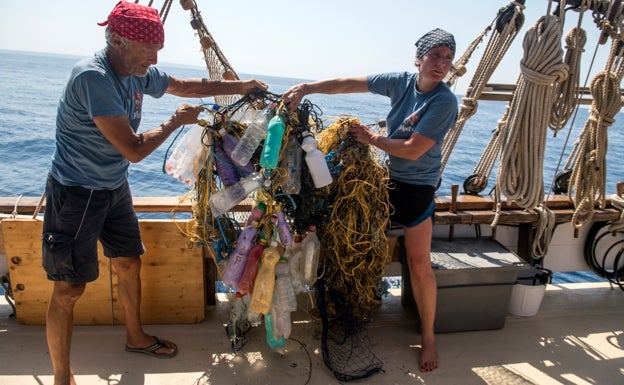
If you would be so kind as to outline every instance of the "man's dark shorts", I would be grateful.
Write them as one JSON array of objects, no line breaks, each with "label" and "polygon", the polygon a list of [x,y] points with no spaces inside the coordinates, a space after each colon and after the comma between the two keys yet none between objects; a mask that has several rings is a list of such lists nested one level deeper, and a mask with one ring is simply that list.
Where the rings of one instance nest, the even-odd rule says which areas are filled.
[{"label": "man's dark shorts", "polygon": [[128,183],[114,190],[95,190],[74,186],[64,186],[49,175],[46,184],[46,201],[43,226],[42,245],[43,266],[49,280],[82,283],[94,281],[99,275],[98,265],[97,240],[101,242],[106,257],[136,257],[146,252],[143,245]]},{"label": "man's dark shorts", "polygon": [[389,201],[393,208],[390,218],[391,223],[400,225],[404,227],[413,227],[423,222],[434,215],[435,207],[435,187],[426,185],[414,185],[391,179],[389,186]]}]

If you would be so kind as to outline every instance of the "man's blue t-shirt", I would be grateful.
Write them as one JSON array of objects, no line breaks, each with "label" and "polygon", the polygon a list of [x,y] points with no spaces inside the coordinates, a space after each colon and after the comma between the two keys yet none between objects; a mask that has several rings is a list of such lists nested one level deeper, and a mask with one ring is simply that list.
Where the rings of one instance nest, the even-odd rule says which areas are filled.
[{"label": "man's blue t-shirt", "polygon": [[143,94],[158,98],[164,95],[169,83],[169,76],[155,67],[150,67],[145,77],[129,76],[120,78],[113,71],[103,50],[95,53],[93,57],[78,62],[72,70],[59,102],[56,123],[56,149],[52,158],[51,175],[62,184],[68,186],[79,186],[90,189],[103,190],[110,190],[120,187],[127,179],[129,163],[103,135],[93,122],[93,118],[100,116],[110,116],[127,115],[135,133],[140,125]]},{"label": "man's blue t-shirt", "polygon": [[[454,125],[458,115],[458,99],[443,81],[432,91],[425,93],[417,92],[416,85],[417,73],[384,73],[367,76],[368,86],[370,92],[390,97],[391,109],[386,119],[387,134],[388,138],[408,139],[414,132],[436,141],[435,145],[421,157],[416,160],[411,160],[394,156],[388,154],[390,176],[399,181],[411,184],[437,186],[440,175],[441,161],[441,148],[444,137],[450,128]],[[410,124],[404,124],[409,118]]]}]

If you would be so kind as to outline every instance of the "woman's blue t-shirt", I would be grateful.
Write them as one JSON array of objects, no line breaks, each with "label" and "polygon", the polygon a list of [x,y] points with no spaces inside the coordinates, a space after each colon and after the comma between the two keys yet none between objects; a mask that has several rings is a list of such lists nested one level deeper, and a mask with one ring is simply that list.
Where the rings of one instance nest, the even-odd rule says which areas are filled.
[{"label": "woman's blue t-shirt", "polygon": [[[388,138],[408,139],[414,132],[427,137],[436,142],[434,146],[418,159],[412,160],[402,158],[388,154],[390,176],[394,179],[411,184],[437,186],[441,167],[441,148],[444,137],[450,128],[454,125],[458,115],[458,99],[443,81],[432,91],[425,93],[417,92],[416,85],[417,73],[384,73],[367,76],[369,92],[389,97],[391,102],[391,108],[386,120]],[[411,124],[404,124],[410,117]]]}]

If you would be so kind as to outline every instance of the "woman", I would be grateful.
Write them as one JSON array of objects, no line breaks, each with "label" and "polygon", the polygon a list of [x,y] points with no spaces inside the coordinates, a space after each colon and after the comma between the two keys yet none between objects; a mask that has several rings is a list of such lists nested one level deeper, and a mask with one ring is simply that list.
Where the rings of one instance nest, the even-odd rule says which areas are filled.
[{"label": "woman", "polygon": [[455,52],[455,43],[453,35],[441,29],[434,29],[417,40],[415,63],[418,73],[384,73],[360,77],[330,79],[295,85],[283,94],[284,102],[292,109],[296,108],[306,95],[316,93],[329,94],[370,92],[390,97],[391,109],[387,117],[387,136],[379,135],[366,126],[360,125],[351,128],[350,132],[359,142],[375,146],[388,154],[390,179],[389,199],[393,209],[390,220],[404,227],[405,244],[412,287],[421,322],[421,348],[418,367],[422,371],[432,371],[438,367],[438,353],[435,345],[434,322],[436,308],[437,288],[436,279],[430,263],[430,250],[433,226],[434,194],[439,181],[441,165],[441,145],[446,133],[455,123],[458,113],[457,98],[443,80],[451,68]]}]

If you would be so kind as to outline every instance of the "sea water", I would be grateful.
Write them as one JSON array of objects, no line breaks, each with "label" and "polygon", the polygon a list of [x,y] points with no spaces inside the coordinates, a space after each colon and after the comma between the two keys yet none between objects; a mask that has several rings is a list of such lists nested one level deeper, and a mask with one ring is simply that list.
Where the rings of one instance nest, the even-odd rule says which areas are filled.
[{"label": "sea water", "polygon": [[[42,196],[44,189],[45,181],[54,147],[55,119],[58,100],[70,70],[79,57],[0,50],[0,160],[0,196]],[[506,103],[490,101],[479,101],[477,114],[467,121],[445,168],[437,195],[449,195],[452,184],[462,185],[474,168],[504,111]],[[191,127],[187,127],[173,134],[160,148],[140,162],[131,165],[129,179],[133,194],[137,196],[181,196],[188,192],[188,186],[164,172],[164,164],[178,136]],[[308,99],[319,108],[327,125],[340,114],[358,117],[363,124],[371,124],[385,117],[389,109],[388,99],[377,95],[367,94],[345,95],[309,95]],[[547,140],[544,168],[544,183],[547,192],[556,172],[561,170],[588,116],[587,106],[579,109],[574,122],[554,137],[551,132]],[[615,182],[624,180],[624,162],[617,158],[624,144],[624,116],[620,111],[615,118],[615,122],[608,130],[609,144],[607,156],[607,195],[615,193]],[[197,104],[212,103],[211,99],[182,99],[168,94],[159,99],[145,97],[140,131],[148,130],[165,121],[182,101]],[[281,94],[291,86],[305,80],[257,75],[238,74],[242,79],[257,78],[267,83],[271,92]],[[160,68],[177,77],[207,77],[207,72],[201,66],[193,67],[162,63]],[[496,171],[495,167],[486,190],[482,193],[487,194],[493,187]],[[578,278],[579,280],[591,280],[591,275]],[[463,95],[457,95],[459,101]]]},{"label": "sea water", "polygon": [[[2,87],[0,94],[0,196],[41,196],[54,147],[55,118],[58,100],[70,70],[79,57],[9,51],[0,50],[0,83]],[[477,114],[467,121],[444,170],[438,195],[449,195],[452,184],[461,185],[472,172],[505,109],[505,102],[479,101]],[[163,165],[171,151],[176,138],[191,127],[185,127],[172,135],[153,153],[140,162],[130,166],[129,180],[134,196],[179,196],[188,192],[188,187],[163,171]],[[326,126],[339,115],[357,116],[363,124],[371,124],[385,117],[389,109],[388,98],[370,94],[328,95],[313,94],[306,97],[321,110]],[[587,106],[579,109],[574,126],[565,128],[554,137],[550,132],[547,140],[544,167],[544,183],[547,192],[557,168],[562,169],[588,115]],[[212,99],[185,99],[165,94],[160,100],[145,96],[140,131],[148,130],[167,120],[180,103],[213,103]],[[624,179],[624,163],[616,158],[624,143],[624,115],[620,113],[615,116],[615,123],[608,129],[609,141],[607,156],[608,167],[607,194],[615,193],[615,183]],[[241,79],[256,78],[269,84],[269,91],[280,95],[291,86],[305,80],[257,75],[238,74]],[[177,77],[207,77],[207,72],[201,66],[191,67],[163,63],[160,68]],[[495,168],[483,193],[487,194],[493,188],[496,172]]]}]

